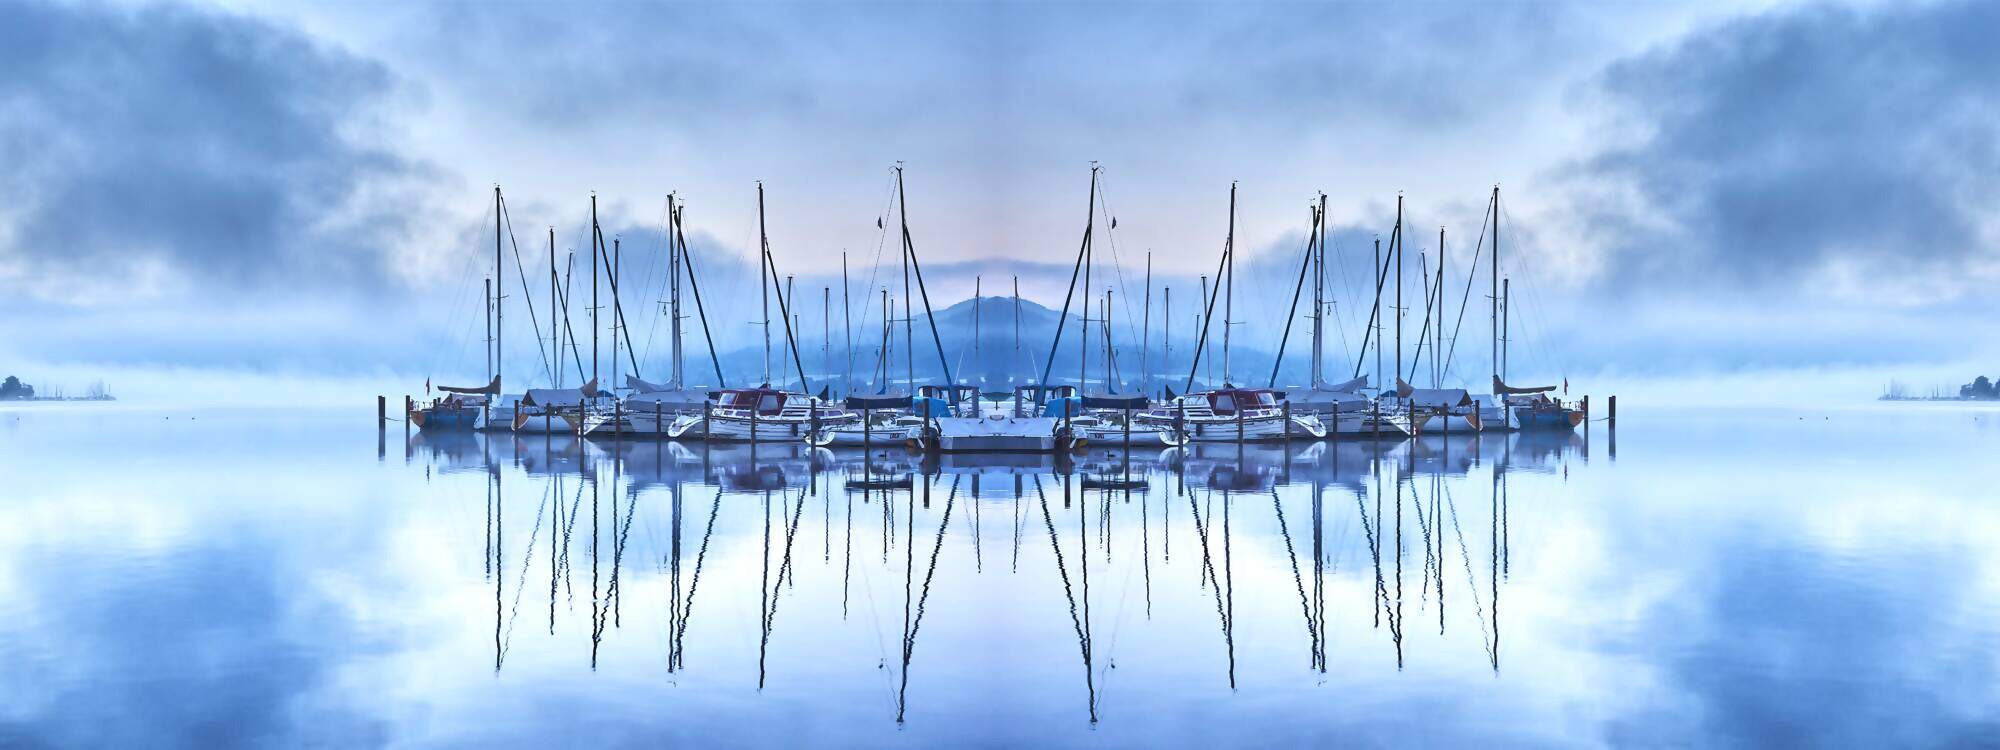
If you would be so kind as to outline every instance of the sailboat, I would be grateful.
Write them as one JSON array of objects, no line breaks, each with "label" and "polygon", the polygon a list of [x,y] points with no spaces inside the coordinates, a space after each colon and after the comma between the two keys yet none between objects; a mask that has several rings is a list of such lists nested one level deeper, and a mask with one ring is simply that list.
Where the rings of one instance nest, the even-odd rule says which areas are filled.
[{"label": "sailboat", "polygon": [[1141,423],[1168,427],[1183,432],[1187,442],[1235,442],[1325,438],[1327,433],[1323,423],[1313,415],[1292,414],[1279,400],[1280,391],[1270,388],[1250,388],[1233,385],[1230,369],[1230,330],[1233,301],[1233,248],[1236,211],[1236,185],[1232,182],[1230,194],[1229,226],[1217,274],[1218,284],[1205,301],[1206,308],[1185,388],[1191,391],[1206,346],[1208,331],[1218,296],[1224,300],[1223,361],[1223,385],[1216,389],[1176,396],[1169,389],[1167,402],[1136,417]]},{"label": "sailboat", "polygon": [[[706,387],[687,387],[685,375],[682,299],[682,277],[686,277],[709,350],[717,385],[726,387],[707,321],[694,266],[684,239],[683,218],[684,204],[677,203],[676,196],[670,194],[667,199],[668,224],[666,233],[669,255],[667,289],[671,352],[669,381],[655,384],[634,373],[625,374],[624,385],[629,394],[608,409],[601,405],[582,414],[580,428],[585,434],[601,436],[664,437],[679,418],[701,414],[711,391]],[[630,354],[629,333],[625,343]]]},{"label": "sailboat", "polygon": [[1548,395],[1556,390],[1556,386],[1513,387],[1505,383],[1508,335],[1506,322],[1510,295],[1510,280],[1502,279],[1499,272],[1500,235],[1499,186],[1493,188],[1490,200],[1493,252],[1491,269],[1492,297],[1492,350],[1493,354],[1492,397],[1480,399],[1479,411],[1483,421],[1501,430],[1547,430],[1570,431],[1583,422],[1587,415],[1580,409]]},{"label": "sailboat", "polygon": [[[1360,375],[1340,383],[1329,383],[1324,378],[1324,316],[1326,308],[1325,265],[1326,196],[1321,193],[1317,204],[1312,207],[1307,247],[1291,310],[1295,310],[1307,273],[1312,276],[1313,302],[1309,384],[1284,388],[1281,396],[1294,414],[1318,418],[1329,434],[1337,437],[1395,439],[1407,438],[1408,432],[1394,413],[1384,414],[1362,390],[1368,388],[1368,376]],[[1275,387],[1291,325],[1289,315],[1269,384]]]},{"label": "sailboat", "polygon": [[[494,278],[487,281],[483,302],[487,313],[487,355],[490,381],[484,386],[442,386],[438,388],[444,395],[421,405],[411,405],[406,416],[410,423],[425,431],[468,431],[477,428],[488,416],[487,412],[501,392],[500,359],[500,338],[497,334],[502,295],[497,294],[495,285],[500,282],[503,200],[501,189],[495,184],[494,191],[495,245],[494,264]],[[427,380],[426,391],[431,390]]]},{"label": "sailboat", "polygon": [[[765,382],[754,388],[722,388],[714,391],[714,402],[700,413],[680,415],[667,426],[666,433],[670,438],[741,442],[780,442],[804,440],[820,429],[856,421],[857,414],[827,402],[828,390],[815,397],[804,393],[809,381],[804,372],[791,322],[788,299],[781,289],[777,297],[787,345],[799,379],[801,392],[784,391],[771,386],[767,369]],[[778,275],[765,228],[763,184],[757,184],[760,245],[760,285],[766,297],[765,314],[766,363],[769,359],[769,293],[778,287]]]}]

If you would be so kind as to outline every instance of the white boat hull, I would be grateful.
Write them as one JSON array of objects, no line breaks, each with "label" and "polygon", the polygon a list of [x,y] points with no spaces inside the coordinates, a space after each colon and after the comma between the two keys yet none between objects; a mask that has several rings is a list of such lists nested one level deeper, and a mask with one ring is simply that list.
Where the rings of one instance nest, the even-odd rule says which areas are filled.
[{"label": "white boat hull", "polygon": [[1056,432],[1059,420],[1054,418],[990,416],[985,418],[965,417],[949,417],[937,419],[937,449],[947,453],[991,452],[1010,453],[1047,453],[1057,450]]},{"label": "white boat hull", "polygon": [[1316,418],[1310,416],[1292,415],[1288,431],[1285,416],[1264,416],[1245,418],[1241,420],[1223,418],[1201,419],[1189,419],[1185,421],[1186,439],[1191,442],[1281,441],[1291,439],[1320,439],[1326,436],[1324,425]]}]

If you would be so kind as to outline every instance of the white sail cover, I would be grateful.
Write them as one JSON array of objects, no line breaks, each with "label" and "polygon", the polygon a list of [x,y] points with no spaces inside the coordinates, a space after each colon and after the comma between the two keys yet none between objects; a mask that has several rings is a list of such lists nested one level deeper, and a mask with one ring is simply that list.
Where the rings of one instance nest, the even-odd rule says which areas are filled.
[{"label": "white sail cover", "polygon": [[704,390],[676,389],[657,389],[634,393],[623,400],[626,410],[652,410],[655,404],[666,410],[688,410],[699,409],[707,399],[708,393]]},{"label": "white sail cover", "polygon": [[642,394],[673,390],[670,386],[666,385],[653,383],[631,375],[626,375],[626,388],[636,394]]},{"label": "white sail cover", "polygon": [[1336,384],[1328,384],[1322,383],[1315,387],[1318,390],[1346,393],[1356,393],[1368,387],[1369,378],[1366,374],[1356,378]]},{"label": "white sail cover", "polygon": [[1306,410],[1315,412],[1352,411],[1366,410],[1371,403],[1368,398],[1352,391],[1335,390],[1323,386],[1314,388],[1285,388],[1285,397],[1295,410]]}]

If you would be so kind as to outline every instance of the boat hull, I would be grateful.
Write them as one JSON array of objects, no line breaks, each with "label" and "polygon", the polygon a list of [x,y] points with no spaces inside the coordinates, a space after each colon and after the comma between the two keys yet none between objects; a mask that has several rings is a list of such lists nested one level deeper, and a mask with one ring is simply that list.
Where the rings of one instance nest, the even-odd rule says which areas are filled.
[{"label": "boat hull", "polygon": [[1057,432],[1059,419],[1040,417],[949,417],[936,419],[937,429],[934,437],[937,450],[947,453],[1048,453],[1058,450]]},{"label": "boat hull", "polygon": [[1246,418],[1241,420],[1223,418],[1207,419],[1187,419],[1185,424],[1187,442],[1261,442],[1299,439],[1308,440],[1325,438],[1327,433],[1323,424],[1315,417],[1294,415],[1289,418],[1289,430],[1286,417],[1281,415]]}]

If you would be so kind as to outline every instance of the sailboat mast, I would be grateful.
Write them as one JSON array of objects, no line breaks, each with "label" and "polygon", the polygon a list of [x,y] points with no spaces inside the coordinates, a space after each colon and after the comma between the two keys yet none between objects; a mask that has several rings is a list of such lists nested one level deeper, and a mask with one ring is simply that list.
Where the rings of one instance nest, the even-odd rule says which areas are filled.
[{"label": "sailboat mast", "polygon": [[1114,352],[1112,338],[1111,318],[1113,290],[1107,287],[1101,318],[1102,320],[1105,357],[1104,371],[1106,394],[1116,392],[1113,383],[1113,368]]},{"label": "sailboat mast", "polygon": [[771,381],[770,356],[770,315],[769,304],[770,286],[776,282],[768,277],[768,242],[765,224],[763,187],[761,181],[757,181],[760,258],[758,262],[760,270],[759,284],[762,301],[762,330],[763,344],[762,367],[762,383],[768,385]]},{"label": "sailboat mast", "polygon": [[679,210],[671,193],[668,198],[669,227],[667,240],[669,252],[670,280],[669,290],[670,306],[670,331],[672,351],[672,361],[671,388],[684,388],[684,349],[681,306],[681,276],[682,250],[677,240],[679,224]]},{"label": "sailboat mast", "polygon": [[1510,339],[1510,333],[1508,321],[1511,300],[1509,290],[1511,279],[1503,279],[1501,289],[1500,304],[1501,324],[1499,370],[1498,375],[1500,379],[1504,380],[1508,373],[1507,345]]},{"label": "sailboat mast", "polygon": [[[1057,318],[1057,329],[1052,339],[1049,357],[1046,361],[1038,384],[1047,388],[1060,346],[1060,341],[1067,324],[1067,318],[1075,297],[1077,280],[1084,264],[1093,235],[1098,174],[1100,169],[1096,162],[1092,162],[1086,224],[1076,261],[1065,297],[1062,309]],[[1084,306],[1087,312],[1089,301],[1088,288],[1086,284]],[[1037,403],[1048,393],[1042,390]]]},{"label": "sailboat mast", "polygon": [[1443,322],[1447,307],[1445,303],[1448,290],[1445,283],[1447,262],[1447,253],[1444,226],[1439,227],[1439,267],[1437,277],[1437,315],[1432,349],[1433,367],[1433,387],[1442,387],[1440,380],[1450,364],[1441,360],[1438,356],[1446,350],[1443,334]]},{"label": "sailboat mast", "polygon": [[1314,215],[1314,246],[1310,260],[1314,275],[1313,286],[1314,290],[1312,324],[1311,373],[1308,380],[1308,387],[1319,386],[1322,380],[1323,348],[1322,340],[1323,332],[1324,293],[1323,287],[1324,253],[1325,193],[1320,193],[1318,206]]},{"label": "sailboat mast", "polygon": [[599,376],[599,347],[598,332],[599,324],[598,317],[599,313],[598,282],[599,271],[597,242],[598,236],[597,199],[593,191],[591,198],[592,245],[591,252],[592,292],[590,314],[592,347],[593,351],[591,362],[591,381],[596,381]]},{"label": "sailboat mast", "polygon": [[1402,293],[1404,284],[1403,245],[1401,233],[1403,218],[1403,198],[1399,193],[1396,221],[1391,240],[1391,251],[1395,260],[1396,287],[1395,304],[1395,343],[1396,347],[1395,364],[1396,377],[1401,380],[1403,373],[1402,325],[1404,316],[1404,309]]},{"label": "sailboat mast", "polygon": [[[1094,264],[1094,243],[1088,235],[1084,246],[1083,269],[1083,289],[1085,293],[1080,330],[1080,351],[1078,395],[1083,395],[1087,388],[1087,372],[1089,351],[1090,323],[1089,309],[1091,305],[1091,297],[1089,293],[1092,268]],[[1091,206],[1093,223],[1095,212],[1095,197],[1097,189],[1097,182],[1093,171]]]},{"label": "sailboat mast", "polygon": [[1382,350],[1382,337],[1380,331],[1382,324],[1380,320],[1383,274],[1386,270],[1383,260],[1381,239],[1378,234],[1374,239],[1374,265],[1377,270],[1377,281],[1368,333],[1374,338],[1375,348],[1375,385],[1379,395],[1381,390],[1388,387],[1381,378],[1383,361]]},{"label": "sailboat mast", "polygon": [[1146,394],[1150,386],[1150,310],[1151,288],[1151,259],[1152,253],[1148,251],[1146,259],[1146,271],[1144,287],[1144,299],[1142,305],[1142,347],[1140,369],[1140,394]]},{"label": "sailboat mast", "polygon": [[1163,325],[1163,354],[1162,369],[1164,373],[1171,364],[1171,322],[1173,318],[1171,312],[1171,286],[1164,288]]},{"label": "sailboat mast", "polygon": [[503,295],[501,218],[503,210],[501,188],[496,184],[495,189],[495,247],[493,285],[493,365],[491,375],[493,379],[499,379],[504,368],[503,359]]},{"label": "sailboat mast", "polygon": [[847,253],[842,251],[843,304],[843,326],[844,330],[846,367],[844,382],[844,390],[851,391],[853,387],[853,363],[854,359],[850,293],[851,287],[848,273],[847,258]]},{"label": "sailboat mast", "polygon": [[1490,272],[1491,286],[1490,309],[1492,373],[1495,379],[1502,379],[1501,331],[1500,314],[1502,295],[1500,283],[1500,247],[1498,221],[1498,210],[1499,188],[1495,184],[1490,201],[1493,233],[1493,248]]},{"label": "sailboat mast", "polygon": [[1236,215],[1237,183],[1232,181],[1230,196],[1229,222],[1224,254],[1225,261],[1224,296],[1224,306],[1223,351],[1222,355],[1223,377],[1225,384],[1232,382],[1230,363],[1231,343],[1231,327],[1233,323],[1233,239]]},{"label": "sailboat mast", "polygon": [[560,356],[561,334],[558,325],[558,310],[559,306],[558,279],[555,260],[556,258],[553,226],[548,226],[548,246],[550,293],[550,308],[551,326],[550,330],[551,360],[554,364],[552,388],[561,388],[563,369],[560,365]]},{"label": "sailboat mast", "polygon": [[974,318],[975,334],[973,343],[974,357],[977,362],[980,349],[981,329],[980,325],[981,319],[980,311],[982,294],[981,289],[982,278],[976,274],[975,279]]},{"label": "sailboat mast", "polygon": [[823,324],[822,343],[822,365],[824,373],[824,377],[830,380],[832,375],[830,355],[830,287],[823,287],[823,305],[822,320]]},{"label": "sailboat mast", "polygon": [[[616,356],[621,332],[627,334],[629,343],[629,334],[624,325],[621,314],[617,314],[620,309],[617,282],[620,275],[622,250],[620,238],[614,237],[612,248],[612,256],[609,271],[610,290],[612,295],[614,312],[612,327],[613,350],[611,360],[614,390],[621,384],[618,356]],[[628,345],[628,354],[632,353]]]}]

